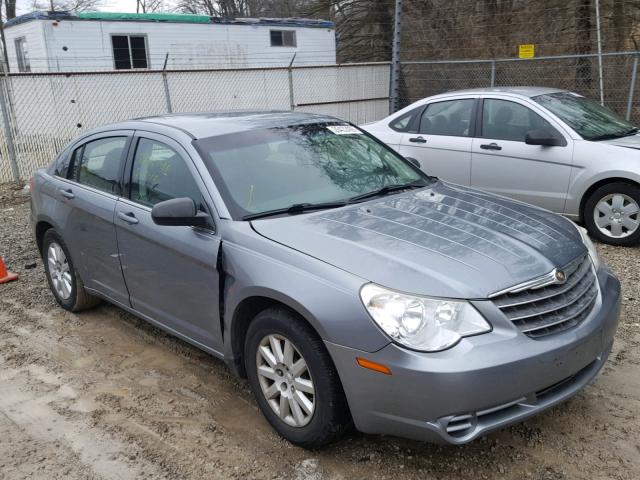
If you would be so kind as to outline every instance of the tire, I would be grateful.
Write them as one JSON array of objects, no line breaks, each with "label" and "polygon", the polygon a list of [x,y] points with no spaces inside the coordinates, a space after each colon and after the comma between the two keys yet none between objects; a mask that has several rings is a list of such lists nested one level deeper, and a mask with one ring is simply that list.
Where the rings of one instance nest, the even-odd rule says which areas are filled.
[{"label": "tire", "polygon": [[42,255],[48,284],[58,304],[63,308],[69,311],[76,312],[96,306],[100,302],[98,298],[86,292],[84,285],[74,265],[68,249],[61,237],[54,229],[50,229],[45,232],[43,240]]},{"label": "tire", "polygon": [[[245,341],[244,360],[249,382],[260,408],[272,427],[284,438],[292,443],[304,448],[319,448],[339,439],[351,428],[352,422],[345,395],[336,369],[322,341],[308,324],[288,310],[275,308],[262,311],[253,320],[249,326]],[[291,359],[288,363],[283,351],[282,360],[273,367],[265,360],[261,346],[269,346],[269,351],[273,352],[272,337],[278,341],[282,351],[286,350],[286,341],[290,342],[292,349]],[[265,393],[265,387],[276,385],[275,396],[269,401]],[[263,375],[265,371],[262,367],[258,375],[258,363],[270,369],[276,377],[268,378]],[[304,360],[307,370],[299,374],[295,366],[300,365],[299,360]],[[282,411],[280,405],[282,401],[285,405],[285,420],[274,409]],[[295,415],[296,406],[291,403],[290,398],[298,405],[299,413],[302,417]],[[312,412],[305,411],[300,405],[306,405],[307,409],[312,403]],[[298,403],[301,394],[307,401]],[[309,381],[314,393],[309,393]],[[289,370],[287,364],[294,367]],[[278,370],[283,374],[279,377]],[[288,387],[283,390],[285,383]]]},{"label": "tire", "polygon": [[637,245],[640,241],[640,187],[634,184],[623,182],[613,182],[599,187],[586,201],[583,213],[583,219],[586,227],[592,237],[604,243],[619,246],[630,246]]}]

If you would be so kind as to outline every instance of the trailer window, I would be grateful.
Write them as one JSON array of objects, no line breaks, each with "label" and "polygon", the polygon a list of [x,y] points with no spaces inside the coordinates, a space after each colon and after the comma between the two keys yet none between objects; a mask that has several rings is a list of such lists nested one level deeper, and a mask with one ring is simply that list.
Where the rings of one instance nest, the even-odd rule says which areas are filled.
[{"label": "trailer window", "polygon": [[296,30],[270,30],[271,42],[271,47],[296,47]]},{"label": "trailer window", "polygon": [[146,37],[142,35],[111,35],[115,69],[143,69],[148,68],[147,53],[147,46]]},{"label": "trailer window", "polygon": [[15,45],[18,67],[19,72],[29,72],[31,71],[26,39],[25,37],[15,38]]}]

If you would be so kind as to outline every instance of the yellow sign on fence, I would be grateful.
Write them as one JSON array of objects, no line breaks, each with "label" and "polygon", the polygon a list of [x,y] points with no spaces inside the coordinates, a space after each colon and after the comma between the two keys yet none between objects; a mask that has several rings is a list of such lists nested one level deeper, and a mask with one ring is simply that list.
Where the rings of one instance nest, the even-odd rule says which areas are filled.
[{"label": "yellow sign on fence", "polygon": [[519,46],[519,58],[534,58],[535,54],[535,45],[533,44],[522,44],[520,45]]}]

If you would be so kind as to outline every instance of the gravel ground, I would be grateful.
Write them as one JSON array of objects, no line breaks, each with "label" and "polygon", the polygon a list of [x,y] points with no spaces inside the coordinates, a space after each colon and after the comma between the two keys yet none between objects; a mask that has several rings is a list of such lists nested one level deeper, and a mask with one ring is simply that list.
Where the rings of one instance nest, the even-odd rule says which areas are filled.
[{"label": "gravel ground", "polygon": [[0,478],[82,479],[89,478],[284,478],[316,480],[361,478],[478,479],[640,479],[640,311],[640,250],[597,246],[603,258],[622,280],[624,298],[621,322],[612,354],[600,377],[573,399],[530,420],[461,447],[437,446],[394,438],[362,435],[354,432],[342,442],[316,453],[293,447],[273,433],[258,410],[245,381],[234,378],[220,362],[115,307],[104,305],[76,316],[57,307],[47,287],[42,266],[29,230],[29,204],[17,185],[0,185],[0,252],[10,269],[20,274],[19,281],[0,286]]}]

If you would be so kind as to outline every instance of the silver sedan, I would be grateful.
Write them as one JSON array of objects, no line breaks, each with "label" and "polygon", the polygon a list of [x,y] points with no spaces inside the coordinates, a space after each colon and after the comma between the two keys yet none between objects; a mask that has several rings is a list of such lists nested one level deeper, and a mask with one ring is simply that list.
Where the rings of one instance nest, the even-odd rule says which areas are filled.
[{"label": "silver sedan", "polygon": [[471,186],[533,204],[564,215],[585,225],[591,235],[601,241],[615,245],[636,245],[640,240],[640,136],[636,127],[601,105],[578,94],[563,90],[533,87],[507,87],[449,92],[423,99],[380,121],[362,126],[406,157],[414,158],[424,171],[460,185]]}]

